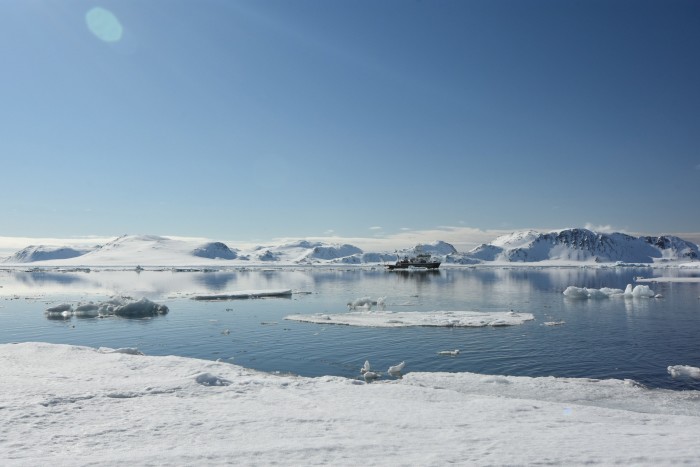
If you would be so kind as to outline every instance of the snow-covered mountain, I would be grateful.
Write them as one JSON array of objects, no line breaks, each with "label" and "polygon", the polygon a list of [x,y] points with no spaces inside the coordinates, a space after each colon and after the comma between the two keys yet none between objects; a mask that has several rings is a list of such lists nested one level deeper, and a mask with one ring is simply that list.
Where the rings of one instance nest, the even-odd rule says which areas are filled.
[{"label": "snow-covered mountain", "polygon": [[213,259],[234,259],[237,257],[237,253],[229,248],[227,245],[221,242],[208,242],[196,248],[192,251],[192,255],[197,257]]},{"label": "snow-covered mountain", "polygon": [[648,263],[670,261],[692,261],[700,258],[698,246],[674,236],[636,237],[621,233],[600,233],[585,229],[566,229],[544,233],[528,230],[499,237],[468,252],[459,252],[450,244],[443,241],[419,244],[413,247],[392,252],[366,252],[351,244],[332,244],[303,240],[249,248],[232,248],[224,243],[202,239],[140,235],[126,235],[92,248],[33,246],[22,249],[3,262],[12,264],[31,263],[49,266],[133,266],[140,265],[163,266],[208,266],[270,264],[308,265],[317,264],[378,264],[395,261],[400,257],[427,253],[447,264],[470,264],[507,262],[534,263],[543,261],[563,263],[598,262]]},{"label": "snow-covered mountain", "polygon": [[27,263],[39,261],[56,260],[75,258],[83,255],[90,251],[86,249],[78,249],[67,247],[54,247],[42,245],[31,245],[13,254],[4,261],[8,263]]},{"label": "snow-covered mountain", "polygon": [[575,228],[543,233],[532,231],[522,231],[500,237],[490,243],[482,245],[470,251],[467,255],[482,261],[526,262],[548,261],[552,260],[584,262],[607,262],[652,263],[656,260],[693,260],[699,257],[698,246],[674,236],[650,237],[635,237],[621,233],[599,233],[586,229]]}]

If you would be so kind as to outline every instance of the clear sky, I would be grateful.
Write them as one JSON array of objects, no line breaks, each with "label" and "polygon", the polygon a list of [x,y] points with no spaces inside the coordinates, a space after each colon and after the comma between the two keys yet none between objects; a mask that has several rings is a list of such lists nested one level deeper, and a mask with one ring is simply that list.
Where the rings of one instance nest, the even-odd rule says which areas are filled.
[{"label": "clear sky", "polygon": [[547,229],[595,225],[639,233],[700,233],[700,2],[668,0],[480,0],[333,0],[130,0],[106,1],[0,0],[0,154],[1,160],[0,235],[44,237],[141,233],[252,240],[291,236],[380,236],[450,226],[488,230]]}]

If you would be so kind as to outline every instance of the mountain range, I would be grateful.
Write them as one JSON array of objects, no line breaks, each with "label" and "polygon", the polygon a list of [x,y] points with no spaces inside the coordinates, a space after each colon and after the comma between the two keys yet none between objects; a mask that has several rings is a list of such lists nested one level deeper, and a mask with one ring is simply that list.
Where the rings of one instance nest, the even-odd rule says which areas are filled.
[{"label": "mountain range", "polygon": [[681,262],[694,261],[700,259],[699,246],[675,236],[633,236],[622,233],[602,233],[580,228],[573,228],[543,233],[531,230],[513,232],[466,252],[459,252],[449,243],[439,241],[393,252],[366,252],[351,244],[330,244],[303,240],[287,243],[243,249],[234,248],[222,242],[209,242],[171,237],[124,235],[104,244],[82,249],[63,246],[55,247],[42,245],[26,247],[4,260],[6,264],[78,265],[83,266],[169,265],[276,264],[366,264],[392,262],[399,257],[427,253],[447,264],[531,263],[551,262],[560,263],[640,263],[647,264],[672,261]]}]

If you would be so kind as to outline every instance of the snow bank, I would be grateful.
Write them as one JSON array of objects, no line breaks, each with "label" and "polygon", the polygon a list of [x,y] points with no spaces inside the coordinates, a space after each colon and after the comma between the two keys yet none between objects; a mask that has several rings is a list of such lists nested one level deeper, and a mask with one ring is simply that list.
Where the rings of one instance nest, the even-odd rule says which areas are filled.
[{"label": "snow bank", "polygon": [[73,309],[73,305],[66,303],[47,308],[45,312],[46,317],[50,319],[68,319],[74,316],[80,318],[104,316],[117,316],[131,318],[138,318],[149,317],[167,314],[169,310],[167,306],[155,303],[146,298],[136,301],[125,298],[114,298],[107,301],[96,304],[92,303],[84,304],[80,304]]},{"label": "snow bank", "polygon": [[272,289],[270,290],[250,290],[233,292],[228,294],[221,294],[199,295],[192,297],[193,300],[223,300],[246,299],[277,297],[288,297],[292,295],[292,289]]},{"label": "snow bank", "polygon": [[534,465],[628,464],[645,465],[696,464],[700,454],[700,399],[695,391],[648,390],[625,381],[491,376],[466,373],[409,373],[397,380],[380,380],[373,383],[336,377],[306,378],[258,373],[231,364],[170,356],[156,357],[100,352],[91,348],[33,343],[0,345],[0,408],[4,423],[0,424],[0,458],[5,466],[36,465],[350,465]]},{"label": "snow bank", "polygon": [[405,327],[418,326],[441,327],[473,327],[496,326],[518,325],[535,318],[531,313],[497,312],[457,311],[411,312],[377,311],[357,311],[338,314],[289,315],[284,318],[288,320],[321,324],[333,324],[368,327]]}]

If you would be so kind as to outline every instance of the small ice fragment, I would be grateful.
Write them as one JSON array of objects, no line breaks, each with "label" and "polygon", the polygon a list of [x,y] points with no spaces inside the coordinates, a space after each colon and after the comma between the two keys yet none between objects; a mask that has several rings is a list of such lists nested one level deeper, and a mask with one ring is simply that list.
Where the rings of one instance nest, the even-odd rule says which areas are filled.
[{"label": "small ice fragment", "polygon": [[370,362],[367,360],[366,360],[363,366],[360,370],[360,374],[364,374],[370,371],[371,369]]},{"label": "small ice fragment", "polygon": [[225,329],[220,333],[224,335],[228,335],[230,334],[230,330],[228,328],[226,329]]},{"label": "small ice fragment", "polygon": [[459,348],[454,350],[441,351],[437,353],[439,354],[437,355],[444,355],[455,356],[459,354],[460,352]]},{"label": "small ice fragment", "polygon": [[546,326],[557,326],[565,324],[565,321],[550,321],[548,322],[547,322],[542,323]]},{"label": "small ice fragment", "polygon": [[397,365],[391,366],[388,369],[388,374],[393,375],[391,376],[399,375],[402,371],[405,366],[405,361],[403,361]]},{"label": "small ice fragment", "polygon": [[375,372],[369,371],[368,371],[364,373],[364,378],[366,382],[370,382],[378,378],[379,376],[379,374]]},{"label": "small ice fragment", "polygon": [[59,313],[68,311],[72,311],[72,305],[67,303],[57,305],[46,309],[46,312],[53,313]]}]

